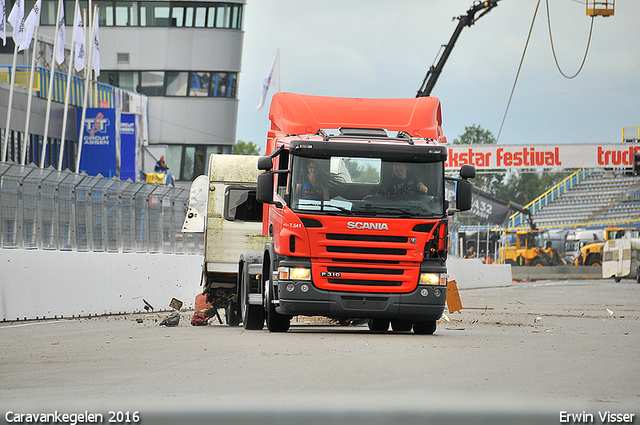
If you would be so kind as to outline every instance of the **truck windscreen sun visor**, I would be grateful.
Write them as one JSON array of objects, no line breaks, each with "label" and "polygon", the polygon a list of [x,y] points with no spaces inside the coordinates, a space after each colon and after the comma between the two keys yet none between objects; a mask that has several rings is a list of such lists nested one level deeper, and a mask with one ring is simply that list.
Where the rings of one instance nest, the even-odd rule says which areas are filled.
[{"label": "truck windscreen sun visor", "polygon": [[334,156],[342,156],[347,152],[354,156],[376,158],[380,158],[391,161],[421,163],[430,162],[442,162],[446,161],[447,155],[447,151],[446,147],[442,146],[423,144],[397,143],[373,143],[366,141],[349,141],[341,140],[331,141],[309,140],[291,141],[291,155],[300,156],[311,158],[328,158]]}]

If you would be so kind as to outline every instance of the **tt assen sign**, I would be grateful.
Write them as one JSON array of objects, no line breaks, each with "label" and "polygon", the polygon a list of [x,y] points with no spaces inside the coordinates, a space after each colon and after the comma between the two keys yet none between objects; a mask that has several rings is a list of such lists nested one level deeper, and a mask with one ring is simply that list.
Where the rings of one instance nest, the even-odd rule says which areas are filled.
[{"label": "tt assen sign", "polygon": [[455,169],[467,164],[472,165],[479,169],[500,169],[563,168],[633,167],[634,154],[640,154],[640,144],[620,143],[612,144],[573,144],[537,145],[449,145],[446,169]]}]

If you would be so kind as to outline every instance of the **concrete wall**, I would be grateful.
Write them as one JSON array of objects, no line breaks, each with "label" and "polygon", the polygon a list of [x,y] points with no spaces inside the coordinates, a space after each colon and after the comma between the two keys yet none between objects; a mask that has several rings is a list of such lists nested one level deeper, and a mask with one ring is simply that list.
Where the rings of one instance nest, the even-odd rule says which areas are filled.
[{"label": "concrete wall", "polygon": [[447,262],[449,280],[456,280],[459,289],[468,289],[490,287],[499,287],[508,286],[513,284],[512,274],[510,265],[494,264],[486,265],[477,259],[464,259],[450,258]]},{"label": "concrete wall", "polygon": [[[194,308],[195,296],[201,292],[200,274],[203,258],[199,255],[133,254],[108,253],[14,250],[0,249],[0,319],[4,321],[64,317],[71,317],[140,312],[144,309],[143,298],[157,310],[167,310],[172,297],[183,301],[185,308]],[[450,279],[455,279],[460,289],[494,286],[507,286],[512,284],[510,265],[484,265],[478,260],[450,259],[448,263]]]},{"label": "concrete wall", "polygon": [[30,319],[114,314],[144,311],[143,298],[157,310],[168,310],[172,297],[183,301],[185,308],[193,308],[196,295],[201,292],[200,279],[202,256],[196,255],[134,254],[14,250],[0,249],[0,318],[7,321]]}]

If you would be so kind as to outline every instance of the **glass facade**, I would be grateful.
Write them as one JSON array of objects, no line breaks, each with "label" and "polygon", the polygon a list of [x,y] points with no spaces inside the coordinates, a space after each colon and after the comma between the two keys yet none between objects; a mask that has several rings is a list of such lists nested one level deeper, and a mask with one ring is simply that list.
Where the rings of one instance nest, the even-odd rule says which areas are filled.
[{"label": "glass facade", "polygon": [[169,168],[169,172],[173,174],[176,180],[192,180],[198,176],[207,173],[207,160],[211,154],[232,154],[232,145],[168,145],[167,158],[166,164]]},{"label": "glass facade", "polygon": [[[230,3],[190,2],[164,1],[113,1],[99,0],[92,3],[98,5],[99,11],[99,26],[181,27],[188,28],[217,28],[242,30],[243,5]],[[58,0],[42,0],[41,25],[55,25]],[[66,24],[71,25],[74,13],[75,1],[64,0]],[[34,4],[35,0],[26,0],[25,10],[30,11]],[[80,7],[87,8],[86,2],[82,2]],[[9,5],[6,10],[11,10]]]},{"label": "glass facade", "polygon": [[200,71],[117,71],[103,70],[97,81],[149,96],[158,96],[177,97],[188,96],[237,98],[237,80],[238,76],[236,72]]}]

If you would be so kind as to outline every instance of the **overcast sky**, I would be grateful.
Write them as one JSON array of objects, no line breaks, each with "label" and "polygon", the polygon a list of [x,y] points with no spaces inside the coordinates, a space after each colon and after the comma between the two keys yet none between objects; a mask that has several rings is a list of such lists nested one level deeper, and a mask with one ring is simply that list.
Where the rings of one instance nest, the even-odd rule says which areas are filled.
[{"label": "overcast sky", "polygon": [[[270,124],[267,117],[271,97],[278,89],[270,87],[266,107],[256,112],[263,81],[277,50],[280,49],[280,91],[314,95],[377,98],[414,97],[442,45],[448,42],[457,24],[453,18],[465,14],[474,2],[466,0],[248,0],[245,11],[243,61],[239,84],[239,107],[237,139],[254,143],[264,150],[266,134]],[[640,126],[640,0],[617,0],[614,17],[596,17],[586,62],[580,74],[572,79],[565,79],[557,69],[551,48],[545,0],[541,0],[526,56],[499,140],[500,144],[612,143],[621,141],[622,126]],[[432,93],[442,101],[444,132],[450,142],[464,133],[466,126],[477,125],[498,135],[536,8],[537,0],[501,0],[497,7],[462,32]],[[587,16],[584,0],[548,0],[554,46],[561,69],[567,75],[575,75],[584,57],[592,18]]]}]

